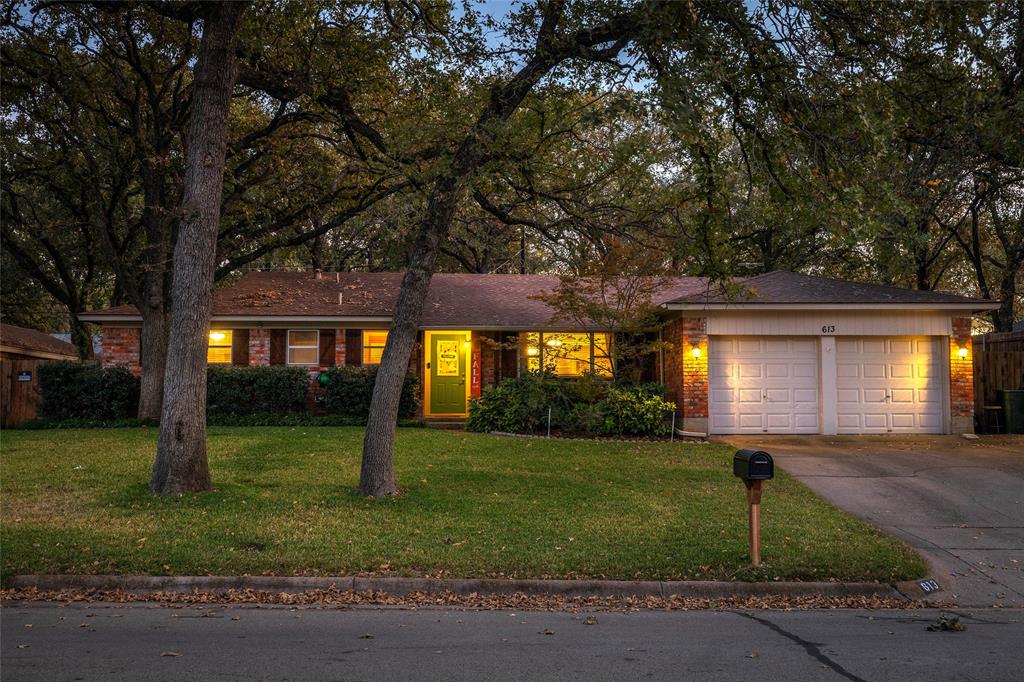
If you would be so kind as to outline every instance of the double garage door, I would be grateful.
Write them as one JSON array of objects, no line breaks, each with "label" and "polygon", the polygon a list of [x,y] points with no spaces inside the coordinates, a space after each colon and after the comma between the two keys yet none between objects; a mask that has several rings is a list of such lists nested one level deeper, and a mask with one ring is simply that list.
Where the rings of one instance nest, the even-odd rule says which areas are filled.
[{"label": "double garage door", "polygon": [[[944,408],[939,338],[935,337],[831,337],[823,340],[818,337],[712,337],[709,341],[709,428],[711,433],[774,433],[811,434],[834,430],[838,433],[942,433]],[[823,345],[835,358],[821,358]]]}]

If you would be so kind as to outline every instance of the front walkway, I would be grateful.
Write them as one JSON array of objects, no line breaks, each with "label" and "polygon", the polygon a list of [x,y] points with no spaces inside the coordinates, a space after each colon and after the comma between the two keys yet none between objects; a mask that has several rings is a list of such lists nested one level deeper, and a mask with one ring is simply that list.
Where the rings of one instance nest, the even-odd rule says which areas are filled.
[{"label": "front walkway", "polygon": [[[779,466],[835,505],[906,541],[929,560],[933,576],[947,590],[934,596],[966,605],[1024,606],[1024,436],[988,436],[972,441],[957,436],[733,436],[721,439],[737,447],[758,447],[771,453]],[[764,495],[772,494],[770,483]]]}]

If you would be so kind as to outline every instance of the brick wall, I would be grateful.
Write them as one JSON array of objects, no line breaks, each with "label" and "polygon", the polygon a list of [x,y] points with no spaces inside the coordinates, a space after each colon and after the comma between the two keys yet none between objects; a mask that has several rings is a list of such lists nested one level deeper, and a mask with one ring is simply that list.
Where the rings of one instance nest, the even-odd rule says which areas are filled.
[{"label": "brick wall", "polygon": [[[664,374],[667,398],[676,403],[678,413],[683,419],[682,429],[706,432],[708,411],[707,336],[705,318],[676,318],[664,327],[662,339],[672,346],[664,351]],[[693,352],[694,347],[701,351],[697,357]]]},{"label": "brick wall", "polygon": [[270,330],[263,328],[253,328],[249,330],[249,366],[260,366],[269,365],[270,361]]},{"label": "brick wall", "polygon": [[[973,353],[971,333],[971,318],[952,318],[952,334],[950,338],[950,394],[951,428],[954,433],[973,432],[974,398],[973,363]],[[961,349],[967,349],[964,357],[960,356]]]},{"label": "brick wall", "polygon": [[126,367],[136,376],[141,375],[140,354],[140,328],[109,327],[105,326],[102,331],[101,354],[101,362],[103,367],[113,367],[117,366]]},{"label": "brick wall", "polygon": [[335,366],[340,367],[344,366],[346,362],[346,329],[335,329]]}]

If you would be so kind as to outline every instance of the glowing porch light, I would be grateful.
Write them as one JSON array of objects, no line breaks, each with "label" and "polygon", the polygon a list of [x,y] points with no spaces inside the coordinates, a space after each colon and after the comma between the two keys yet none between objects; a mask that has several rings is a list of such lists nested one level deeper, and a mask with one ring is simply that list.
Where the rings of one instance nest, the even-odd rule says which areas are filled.
[{"label": "glowing porch light", "polygon": [[965,359],[966,358],[968,354],[968,348],[961,346],[957,352],[957,354],[961,359]]},{"label": "glowing porch light", "polygon": [[699,346],[694,346],[691,351],[692,355],[695,359],[700,358],[701,354],[701,350]]}]

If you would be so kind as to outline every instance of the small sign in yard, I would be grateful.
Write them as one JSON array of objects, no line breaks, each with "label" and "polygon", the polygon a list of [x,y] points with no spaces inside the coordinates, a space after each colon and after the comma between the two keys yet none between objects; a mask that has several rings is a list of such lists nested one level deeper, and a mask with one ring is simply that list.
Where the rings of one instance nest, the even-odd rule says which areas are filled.
[{"label": "small sign in yard", "polygon": [[941,587],[935,580],[931,579],[926,579],[918,582],[919,586],[925,594],[929,594],[933,592],[941,591]]},{"label": "small sign in yard", "polygon": [[32,373],[29,371],[22,371],[17,374],[17,382],[30,382],[32,379]]}]

